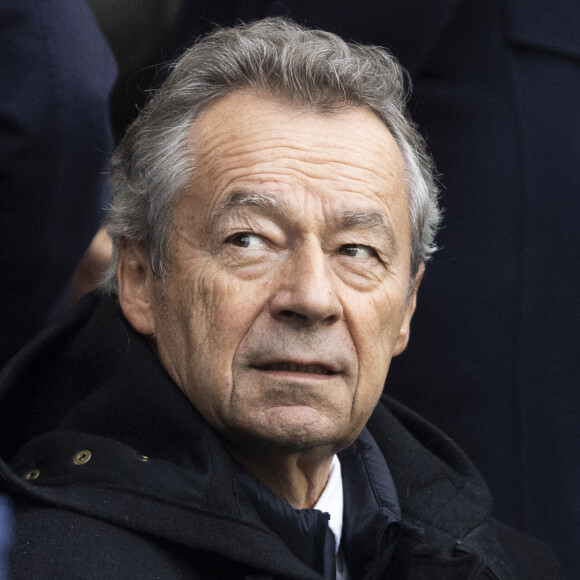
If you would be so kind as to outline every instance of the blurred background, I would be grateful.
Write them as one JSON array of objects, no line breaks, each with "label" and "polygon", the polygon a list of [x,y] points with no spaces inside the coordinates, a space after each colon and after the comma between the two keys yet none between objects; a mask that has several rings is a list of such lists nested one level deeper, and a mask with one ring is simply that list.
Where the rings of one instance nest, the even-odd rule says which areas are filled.
[{"label": "blurred background", "polygon": [[[435,158],[440,180],[445,220],[437,242],[440,248],[424,277],[408,350],[393,363],[385,390],[431,420],[457,441],[482,472],[495,498],[495,516],[551,544],[572,575],[580,566],[580,458],[580,374],[577,351],[580,341],[580,274],[576,249],[580,206],[580,3],[576,0],[437,0],[380,0],[287,1],[86,0],[115,57],[119,75],[113,88],[114,66],[105,54],[92,54],[85,61],[85,73],[108,82],[112,134],[96,147],[106,155],[144,103],[149,91],[162,82],[171,61],[198,36],[214,28],[271,15],[284,15],[311,26],[337,32],[346,39],[388,47],[408,70],[412,90],[409,107]],[[30,298],[24,301],[28,314],[37,307],[35,322],[23,330],[13,318],[1,327],[21,332],[18,338],[5,341],[4,360],[52,318],[73,291],[73,300],[91,287],[107,256],[107,239],[97,240],[85,256],[72,287],[70,279],[99,226],[102,211],[94,210],[82,223],[82,234],[70,230],[57,246],[76,249],[65,268],[58,267],[59,286],[41,304]],[[29,245],[34,253],[34,223],[17,228],[6,216],[1,226],[9,246]],[[106,195],[106,182],[85,188],[87,206]],[[0,289],[7,302],[22,304],[27,290],[13,286],[11,290]],[[77,129],[76,138],[98,142],[93,132]],[[70,139],[66,154],[74,160],[81,155]],[[86,41],[93,48],[99,43],[93,30]],[[57,207],[67,205],[67,196],[59,191]],[[51,259],[62,264],[62,252]],[[29,270],[23,283],[31,284]]]}]

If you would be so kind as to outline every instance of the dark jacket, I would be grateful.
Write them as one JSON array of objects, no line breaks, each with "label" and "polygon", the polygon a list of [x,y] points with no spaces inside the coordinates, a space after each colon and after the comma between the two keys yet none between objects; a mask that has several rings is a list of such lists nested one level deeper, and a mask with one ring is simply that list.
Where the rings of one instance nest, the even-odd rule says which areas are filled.
[{"label": "dark jacket", "polygon": [[[13,496],[16,508],[16,541],[12,551],[12,576],[18,578],[294,578],[313,579],[327,577],[328,516],[316,510],[295,510],[258,483],[228,455],[218,438],[165,372],[144,339],[130,327],[113,299],[89,295],[68,315],[18,354],[0,376],[1,472],[0,490]],[[357,442],[340,453],[345,492],[344,547],[351,575],[357,580],[376,578],[474,579],[561,578],[558,568],[549,549],[490,518],[491,498],[477,471],[452,441],[400,404],[384,397]]]}]

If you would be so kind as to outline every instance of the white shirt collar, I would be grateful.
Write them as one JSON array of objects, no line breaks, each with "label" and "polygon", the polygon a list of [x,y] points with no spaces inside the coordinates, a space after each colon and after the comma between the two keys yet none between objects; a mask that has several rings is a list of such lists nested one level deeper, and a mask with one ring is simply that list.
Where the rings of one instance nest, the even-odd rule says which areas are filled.
[{"label": "white shirt collar", "polygon": [[336,551],[338,552],[341,540],[343,520],[343,509],[344,505],[342,480],[340,463],[337,455],[335,453],[330,466],[329,476],[327,484],[314,508],[329,514],[330,516],[329,526],[334,535],[336,544]]},{"label": "white shirt collar", "polygon": [[346,559],[340,545],[342,533],[344,501],[341,468],[338,456],[334,455],[330,466],[328,482],[319,499],[314,508],[326,513],[330,514],[329,527],[335,538],[336,560],[336,580],[350,580],[350,575],[346,565]]}]

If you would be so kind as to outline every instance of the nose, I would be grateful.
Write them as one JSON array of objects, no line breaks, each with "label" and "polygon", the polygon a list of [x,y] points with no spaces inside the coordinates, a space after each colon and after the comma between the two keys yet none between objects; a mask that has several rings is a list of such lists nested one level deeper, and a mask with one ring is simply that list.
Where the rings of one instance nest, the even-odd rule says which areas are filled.
[{"label": "nose", "polygon": [[295,249],[279,272],[275,290],[270,303],[271,312],[275,319],[287,321],[303,326],[313,325],[321,323],[332,324],[342,318],[343,308],[336,292],[337,281],[328,263],[325,255],[319,245],[312,243]]}]

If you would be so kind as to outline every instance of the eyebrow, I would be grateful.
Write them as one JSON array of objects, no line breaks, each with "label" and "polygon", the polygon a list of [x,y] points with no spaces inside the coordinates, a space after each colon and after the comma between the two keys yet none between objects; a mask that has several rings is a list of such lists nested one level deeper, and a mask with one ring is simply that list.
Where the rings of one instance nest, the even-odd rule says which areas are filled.
[{"label": "eyebrow", "polygon": [[219,219],[225,215],[245,207],[254,207],[259,209],[268,214],[284,214],[288,206],[273,193],[264,193],[252,192],[241,190],[234,190],[225,198],[219,201],[216,206],[212,211],[210,216],[213,221]]},{"label": "eyebrow", "polygon": [[[225,198],[219,201],[210,214],[211,220],[218,220],[230,213],[246,207],[253,207],[258,209],[266,215],[282,216],[288,212],[289,205],[273,192],[254,192],[242,190],[234,190]],[[391,251],[396,254],[397,245],[394,233],[391,225],[387,219],[381,212],[367,211],[345,210],[332,220],[332,225],[341,230],[372,230],[385,239]]]},{"label": "eyebrow", "polygon": [[339,219],[339,228],[345,230],[371,230],[376,232],[383,237],[384,237],[393,252],[397,252],[397,245],[393,230],[391,225],[385,216],[379,212],[354,211],[346,210]]}]

